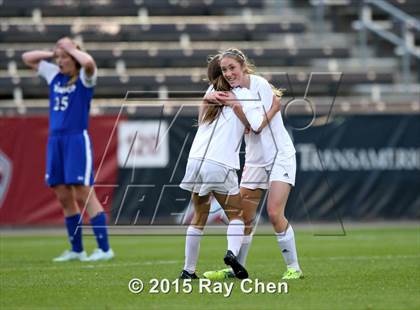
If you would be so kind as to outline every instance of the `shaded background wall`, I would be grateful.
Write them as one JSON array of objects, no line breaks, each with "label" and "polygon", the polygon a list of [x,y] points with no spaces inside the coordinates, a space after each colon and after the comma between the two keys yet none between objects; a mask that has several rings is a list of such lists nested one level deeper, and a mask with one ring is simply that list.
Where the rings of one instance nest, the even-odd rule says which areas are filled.
[{"label": "shaded background wall", "polygon": [[[295,143],[298,164],[296,184],[288,203],[287,212],[290,219],[297,221],[307,221],[348,219],[355,220],[388,219],[418,219],[420,202],[420,124],[418,115],[340,115],[316,119],[312,126],[304,130],[290,129],[298,125],[308,124],[312,119],[307,116],[292,115],[285,120]],[[112,115],[92,118],[91,133],[95,152],[96,190],[101,201],[105,206],[113,224],[138,225],[175,225],[177,217],[184,212],[189,202],[189,193],[180,189],[178,185],[184,175],[189,149],[196,131],[194,116],[177,116],[119,117]],[[43,224],[57,224],[62,222],[60,207],[52,192],[43,183],[47,117],[10,118],[3,119],[0,128],[2,159],[1,181],[2,187],[0,221],[1,225]],[[243,151],[240,158],[243,164]],[[156,158],[152,162],[147,158]]]}]

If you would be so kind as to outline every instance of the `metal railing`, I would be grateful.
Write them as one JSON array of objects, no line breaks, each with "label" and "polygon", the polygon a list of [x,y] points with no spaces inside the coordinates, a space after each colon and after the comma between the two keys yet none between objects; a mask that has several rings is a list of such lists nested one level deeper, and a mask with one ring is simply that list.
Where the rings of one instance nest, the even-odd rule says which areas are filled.
[{"label": "metal railing", "polygon": [[[368,39],[369,32],[372,33],[396,46],[396,54],[401,56],[401,70],[402,81],[406,84],[411,82],[410,68],[411,64],[411,58],[415,58],[420,65],[420,48],[415,46],[415,32],[420,30],[420,21],[416,18],[407,14],[396,7],[383,0],[360,0],[359,18],[353,25],[355,29],[359,31],[358,35],[360,52],[360,57],[364,62],[369,58]],[[309,0],[310,4],[315,8],[315,15],[314,22],[315,28],[321,34],[325,33],[326,29],[325,16],[326,7],[331,6],[348,6],[355,5],[354,0]],[[396,21],[399,25],[399,35],[388,30],[383,27],[383,21],[379,22],[373,20],[372,15],[373,8],[381,11],[389,16],[389,21]],[[420,72],[418,74],[420,80]]]},{"label": "metal railing", "polygon": [[[355,27],[359,32],[359,42],[362,54],[362,58],[366,59],[368,55],[368,31],[395,45],[396,47],[396,54],[402,57],[401,65],[402,79],[404,83],[410,83],[411,81],[410,69],[412,57],[420,61],[420,48],[415,46],[415,32],[420,30],[420,22],[418,19],[407,14],[396,7],[382,0],[364,0],[361,4],[359,15],[359,20],[355,23]],[[372,17],[372,9],[379,9],[383,12],[388,14],[390,19],[399,23],[400,33],[398,34],[391,32],[380,25],[380,23],[374,21]]]}]

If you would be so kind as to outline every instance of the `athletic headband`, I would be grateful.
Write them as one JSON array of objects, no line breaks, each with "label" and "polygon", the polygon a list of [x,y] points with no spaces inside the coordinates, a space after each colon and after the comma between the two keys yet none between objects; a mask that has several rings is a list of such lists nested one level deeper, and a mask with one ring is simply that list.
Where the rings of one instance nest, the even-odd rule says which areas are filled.
[{"label": "athletic headband", "polygon": [[245,57],[240,53],[239,52],[231,51],[225,51],[224,53],[223,51],[222,57],[223,57],[227,55],[232,55],[240,57],[243,61],[246,61]]}]

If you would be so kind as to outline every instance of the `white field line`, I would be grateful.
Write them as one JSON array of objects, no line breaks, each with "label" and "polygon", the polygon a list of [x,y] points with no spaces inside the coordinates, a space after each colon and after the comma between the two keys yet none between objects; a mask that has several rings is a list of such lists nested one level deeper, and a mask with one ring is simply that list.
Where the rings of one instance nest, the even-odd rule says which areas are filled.
[{"label": "white field line", "polygon": [[[96,264],[88,263],[69,262],[65,263],[55,263],[51,262],[51,265],[38,267],[34,266],[4,267],[0,267],[0,270],[5,271],[23,270],[27,271],[30,270],[50,270],[83,269],[108,268],[114,268],[136,266],[168,265],[181,264],[184,262],[180,260],[162,260],[160,261],[127,262],[115,263],[100,263]],[[419,259],[420,255],[388,255],[380,256],[376,255],[374,256],[342,256],[320,257],[301,257],[301,261],[328,261],[367,260],[376,260],[415,259]]]},{"label": "white field line", "polygon": [[[379,256],[375,255],[371,256],[342,256],[320,257],[299,257],[300,262],[301,261],[339,261],[358,260],[362,261],[367,260],[394,260],[398,259],[402,260],[407,259],[405,260],[416,259],[420,259],[420,254],[418,255],[389,255]],[[261,264],[262,267],[262,265],[266,266],[265,264]],[[257,263],[256,265],[261,265]],[[420,260],[418,263],[420,264]]]},{"label": "white field line", "polygon": [[420,254],[416,254],[418,255],[385,255],[381,256],[377,255],[369,256],[342,256],[320,257],[305,257],[299,259],[301,260],[318,261],[333,260],[331,261],[338,260],[384,260],[405,259],[409,259],[420,258]]},{"label": "white field line", "polygon": [[1,267],[0,270],[5,271],[26,270],[24,271],[41,270],[49,270],[84,269],[107,268],[115,268],[137,266],[142,266],[165,265],[180,264],[181,268],[183,261],[171,260],[164,260],[160,261],[151,261],[135,262],[105,263],[100,263],[78,262],[69,262],[55,263],[51,262],[51,265],[47,266],[38,266],[40,267],[33,266],[7,267]]}]

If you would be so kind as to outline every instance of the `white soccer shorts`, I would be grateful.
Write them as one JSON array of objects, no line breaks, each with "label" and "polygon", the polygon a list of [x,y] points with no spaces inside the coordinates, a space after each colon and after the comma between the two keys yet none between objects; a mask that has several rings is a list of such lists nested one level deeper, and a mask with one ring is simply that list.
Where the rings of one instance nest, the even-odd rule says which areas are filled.
[{"label": "white soccer shorts", "polygon": [[296,169],[296,159],[295,155],[294,155],[286,159],[276,159],[273,165],[268,166],[264,167],[244,167],[244,168],[240,185],[242,187],[250,189],[267,189],[269,183],[275,181],[279,181],[287,183],[293,186],[295,185]]},{"label": "white soccer shorts", "polygon": [[238,177],[235,169],[232,169],[212,161],[205,160],[203,161],[195,159],[189,159],[187,163],[186,172],[184,177],[180,185],[181,188],[199,194],[199,196],[204,196],[214,191],[214,192],[227,195],[234,195],[239,194]]}]

